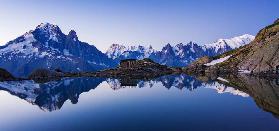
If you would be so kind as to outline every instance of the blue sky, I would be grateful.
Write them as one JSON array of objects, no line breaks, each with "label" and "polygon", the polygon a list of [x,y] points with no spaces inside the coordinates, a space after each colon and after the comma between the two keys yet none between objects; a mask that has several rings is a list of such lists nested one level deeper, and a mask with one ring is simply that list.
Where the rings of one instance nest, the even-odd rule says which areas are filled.
[{"label": "blue sky", "polygon": [[201,44],[210,43],[219,38],[227,38],[248,33],[254,35],[263,27],[273,22],[279,15],[279,0],[97,0],[36,0],[0,0],[0,43],[1,45],[34,28],[39,24],[43,22],[47,22],[57,24],[66,35],[72,29],[76,30],[80,40],[93,44],[102,51],[106,50],[112,43],[116,43],[128,45],[151,45],[157,49],[161,49],[166,43],[177,44],[175,43],[194,41]]}]

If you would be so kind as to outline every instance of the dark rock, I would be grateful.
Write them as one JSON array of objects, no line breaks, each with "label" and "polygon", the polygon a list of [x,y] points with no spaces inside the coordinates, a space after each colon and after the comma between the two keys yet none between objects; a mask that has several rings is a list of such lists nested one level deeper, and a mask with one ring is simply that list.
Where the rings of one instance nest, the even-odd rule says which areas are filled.
[{"label": "dark rock", "polygon": [[0,81],[13,80],[15,80],[15,77],[10,74],[9,72],[4,69],[0,68]]},{"label": "dark rock", "polygon": [[57,72],[64,72],[60,69],[58,68],[54,70]]},{"label": "dark rock", "polygon": [[28,78],[36,81],[37,82],[47,82],[47,81],[59,79],[65,75],[61,72],[53,71],[54,70],[42,69],[36,69],[38,70],[33,71],[29,76]]},{"label": "dark rock", "polygon": [[201,74],[205,73],[207,67],[203,64],[209,63],[209,62],[213,59],[207,56],[203,56],[205,57],[202,57],[194,62],[190,64],[190,65],[185,68],[183,68],[183,71],[189,73],[187,74],[199,73],[203,73]]},{"label": "dark rock", "polygon": [[131,68],[137,64],[137,60],[135,59],[124,59],[126,60],[122,60],[121,59],[119,68]]},{"label": "dark rock", "polygon": [[111,69],[97,72],[96,75],[96,76],[103,77],[113,77],[131,79],[146,79],[153,78],[164,75],[174,73],[173,69],[166,67],[168,66],[158,64],[158,63],[152,61],[151,59],[146,58],[142,60],[129,59],[121,61],[119,67],[118,67],[115,69]]},{"label": "dark rock", "polygon": [[76,41],[78,40],[78,37],[75,31],[73,30],[71,30],[67,36],[69,39]]}]

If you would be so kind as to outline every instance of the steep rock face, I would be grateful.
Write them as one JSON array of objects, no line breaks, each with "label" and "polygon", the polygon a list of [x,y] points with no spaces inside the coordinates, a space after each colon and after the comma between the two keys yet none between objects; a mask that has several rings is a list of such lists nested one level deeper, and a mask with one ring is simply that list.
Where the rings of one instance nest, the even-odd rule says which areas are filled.
[{"label": "steep rock face", "polygon": [[167,44],[167,45],[163,47],[161,52],[158,53],[158,55],[160,59],[155,60],[155,61],[164,65],[177,65],[179,64],[179,60],[178,59],[175,55],[175,51],[171,45],[169,44]]},{"label": "steep rock face", "polygon": [[234,49],[238,48],[251,42],[254,38],[254,36],[246,34],[244,35],[239,36],[229,39],[220,39],[210,44],[202,45],[198,45],[198,44],[194,42],[190,42],[185,44],[184,43],[180,43],[174,46],[173,46],[169,44],[165,45],[162,49],[157,51],[150,46],[149,47],[137,46],[139,47],[134,46],[130,46],[126,47],[127,46],[117,44],[113,44],[107,51],[106,54],[108,57],[113,59],[119,62],[124,59],[138,59],[149,58],[158,63],[169,66],[176,67],[182,67],[187,65],[191,63],[201,57],[206,56],[215,56],[231,50]]},{"label": "steep rock face", "polygon": [[116,66],[116,63],[96,48],[95,46],[79,41],[75,31],[70,31],[68,35],[63,34],[58,26],[47,23],[43,23],[38,25],[35,30],[32,30],[0,47],[0,67],[6,69],[14,75],[17,76],[25,77],[29,75],[32,71],[39,68],[54,69],[59,68],[67,72],[87,71],[91,71],[108,68]]},{"label": "steep rock face", "polygon": [[261,30],[257,35],[254,41],[247,45],[228,54],[226,55],[231,55],[231,58],[223,62],[222,64],[218,65],[221,68],[227,68],[225,69],[234,68],[234,70],[236,66],[237,70],[246,70],[253,73],[275,73],[279,71],[279,32],[279,24],[278,19],[276,22],[271,25],[268,26]]},{"label": "steep rock face", "polygon": [[238,64],[238,68],[241,69],[246,69],[255,73],[265,72],[274,71],[279,71],[279,23],[277,20],[277,23],[275,23],[267,27],[260,31],[256,37],[255,41],[251,44],[252,48],[247,54],[242,61]]},{"label": "steep rock face", "polygon": [[156,60],[155,61],[161,64],[176,67],[182,67],[205,55],[206,55],[204,51],[201,46],[200,47],[197,43],[191,42],[190,42],[186,44],[181,43],[176,45],[173,47],[169,44],[168,44],[162,48],[163,49],[159,52],[158,53],[158,59]]}]

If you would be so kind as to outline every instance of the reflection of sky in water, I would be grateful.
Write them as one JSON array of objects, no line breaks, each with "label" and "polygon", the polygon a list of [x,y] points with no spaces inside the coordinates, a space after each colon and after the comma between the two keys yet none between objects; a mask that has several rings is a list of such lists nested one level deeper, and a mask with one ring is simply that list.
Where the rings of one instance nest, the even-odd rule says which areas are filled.
[{"label": "reflection of sky in water", "polygon": [[[229,93],[218,94],[215,89],[219,92],[225,88],[219,85],[213,90],[209,88],[216,87],[216,83],[211,84],[211,87],[207,86],[203,83],[197,88],[191,91],[185,88],[181,89],[172,87],[169,89],[164,87],[162,82],[145,83],[143,88],[133,88],[127,87],[116,90],[112,90],[110,83],[103,81],[98,87],[87,92],[80,94],[77,104],[72,104],[68,99],[64,104],[60,110],[49,112],[41,110],[36,106],[31,104],[26,101],[11,95],[5,91],[0,91],[0,130],[47,130],[51,129],[56,130],[75,130],[80,129],[84,130],[88,129],[105,130],[133,130],[137,129],[148,130],[173,130],[190,129],[203,130],[207,129],[214,130],[275,130],[279,128],[279,121],[271,113],[265,112],[259,109],[251,97],[243,97]],[[192,81],[188,82],[195,86]],[[180,84],[174,82],[174,85]],[[148,87],[153,84],[152,88]],[[175,80],[178,81],[177,77]]]}]

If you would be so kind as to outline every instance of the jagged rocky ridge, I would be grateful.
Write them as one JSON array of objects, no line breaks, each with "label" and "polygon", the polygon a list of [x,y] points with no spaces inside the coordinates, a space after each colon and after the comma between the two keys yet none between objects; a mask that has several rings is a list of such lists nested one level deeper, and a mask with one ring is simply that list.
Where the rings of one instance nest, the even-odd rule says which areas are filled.
[{"label": "jagged rocky ridge", "polygon": [[11,73],[16,76],[25,77],[29,75],[32,71],[41,68],[50,69],[54,69],[58,68],[62,70],[67,72],[90,71],[94,71],[102,69],[109,68],[116,66],[116,63],[111,59],[110,59],[93,45],[90,45],[87,43],[79,41],[78,37],[74,30],[70,31],[68,35],[64,34],[57,25],[53,25],[48,23],[42,23],[35,28],[35,30],[32,30],[0,47],[0,67],[5,69]]},{"label": "jagged rocky ridge", "polygon": [[259,31],[254,40],[249,44],[234,50],[225,53],[218,56],[209,58],[207,62],[200,59],[188,66],[185,70],[188,72],[198,72],[200,71],[220,73],[228,72],[233,73],[248,73],[262,75],[268,75],[279,74],[279,56],[278,52],[279,48],[279,19],[272,24],[266,27]]},{"label": "jagged rocky ridge", "polygon": [[174,46],[173,46],[169,44],[165,45],[160,51],[154,49],[152,46],[146,47],[140,45],[138,46],[126,46],[118,44],[114,44],[107,50],[106,55],[110,58],[115,59],[118,63],[120,60],[127,59],[138,59],[149,58],[158,63],[169,66],[178,67],[182,67],[187,65],[199,58],[205,56],[215,56],[231,50],[234,49],[238,48],[251,42],[254,38],[254,36],[246,34],[245,35],[239,36],[229,39],[219,39],[213,43],[204,45],[200,45],[194,42],[190,42],[186,44],[181,43]]}]

